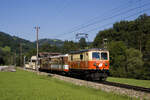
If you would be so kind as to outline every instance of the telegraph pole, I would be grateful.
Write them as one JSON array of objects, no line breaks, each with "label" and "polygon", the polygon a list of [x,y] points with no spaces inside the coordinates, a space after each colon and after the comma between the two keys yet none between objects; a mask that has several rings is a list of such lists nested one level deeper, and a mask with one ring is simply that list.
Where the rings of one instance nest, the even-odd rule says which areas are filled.
[{"label": "telegraph pole", "polygon": [[103,48],[106,49],[107,49],[107,38],[104,38],[103,41]]},{"label": "telegraph pole", "polygon": [[20,65],[22,68],[22,44],[20,42]]},{"label": "telegraph pole", "polygon": [[40,27],[37,26],[33,28],[37,29],[36,30],[36,35],[37,43],[36,41],[37,47],[37,52],[36,59],[37,57],[36,65],[35,67],[37,68],[35,68],[37,72],[38,70],[38,63],[39,65],[38,61],[38,57],[39,47],[38,38],[38,34]]},{"label": "telegraph pole", "polygon": [[24,56],[24,70],[26,68],[25,63],[26,65],[26,56]]},{"label": "telegraph pole", "polygon": [[16,50],[15,52],[14,58],[14,62],[15,68],[17,64],[16,63]]}]

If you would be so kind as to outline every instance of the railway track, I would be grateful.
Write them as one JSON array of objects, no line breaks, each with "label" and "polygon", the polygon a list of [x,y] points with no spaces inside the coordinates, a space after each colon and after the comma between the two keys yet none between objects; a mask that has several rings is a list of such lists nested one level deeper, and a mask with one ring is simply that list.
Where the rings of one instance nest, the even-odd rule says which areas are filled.
[{"label": "railway track", "polygon": [[[96,81],[91,81],[89,82],[94,82],[99,84],[103,84],[111,86],[116,86],[117,87],[129,89],[137,91],[142,91],[143,92],[150,93],[150,88],[140,87],[141,86],[136,86],[125,84],[113,82],[105,81],[98,82]],[[79,79],[83,80],[84,79],[82,79],[78,77],[73,77],[61,75],[63,77],[67,77],[72,78]],[[45,73],[45,75],[50,75],[48,74],[54,75],[51,73],[43,72],[39,72],[43,74]],[[32,70],[32,71],[36,72],[33,70]],[[86,80],[84,80],[84,81],[88,81]],[[61,74],[56,74],[59,75]]]},{"label": "railway track", "polygon": [[[91,87],[96,89],[100,89],[107,92],[113,92],[117,94],[121,94],[131,96],[129,97],[144,98],[146,100],[150,100],[150,88],[146,88],[142,87],[129,85],[125,84],[118,83],[106,81],[101,82],[93,81],[89,81],[78,78],[72,77],[64,76],[57,74],[48,73],[44,72],[38,72],[39,75],[44,75],[51,76],[58,79],[68,82],[78,85],[82,86]],[[31,70],[26,70],[29,71],[35,72],[37,71]]]},{"label": "railway track", "polygon": [[[90,82],[95,82],[101,84],[105,84],[106,85],[118,87],[122,88],[129,89],[133,90],[138,91],[149,93],[150,93],[150,88],[148,88],[137,86],[125,84],[113,82],[105,81],[98,82],[96,81],[92,81]],[[83,80],[83,79],[77,77],[73,77],[73,78],[77,78]],[[86,79],[85,81],[87,81]]]},{"label": "railway track", "polygon": [[150,93],[150,88],[140,87],[141,86],[136,86],[125,84],[118,83],[114,82],[105,81],[100,83],[103,84],[113,86],[124,88],[133,90],[138,91],[147,92],[145,93]]}]

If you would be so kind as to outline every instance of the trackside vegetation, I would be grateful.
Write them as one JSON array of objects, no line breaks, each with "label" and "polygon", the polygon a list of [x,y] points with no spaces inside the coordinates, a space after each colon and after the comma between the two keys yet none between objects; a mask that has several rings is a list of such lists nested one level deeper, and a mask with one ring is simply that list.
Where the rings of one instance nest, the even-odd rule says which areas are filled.
[{"label": "trackside vegetation", "polygon": [[[104,45],[107,46],[107,47],[110,52],[110,75],[114,77],[121,77],[130,78],[141,79],[145,79],[149,80],[150,78],[150,16],[146,15],[148,14],[143,14],[136,19],[132,21],[124,20],[113,24],[113,27],[110,28],[99,32],[96,37],[93,43],[93,46],[97,48],[100,48],[104,46]],[[107,39],[107,43],[105,45],[103,42],[104,39]]]},{"label": "trackside vegetation", "polygon": [[130,99],[134,100],[136,98],[126,97],[128,96],[117,95],[112,93],[108,93],[98,90],[90,88],[87,88],[83,86],[79,86],[71,84],[72,83],[67,83],[63,81],[58,80],[51,77],[38,75],[34,73],[21,70],[17,70],[17,72],[0,72],[0,100],[132,100]]}]

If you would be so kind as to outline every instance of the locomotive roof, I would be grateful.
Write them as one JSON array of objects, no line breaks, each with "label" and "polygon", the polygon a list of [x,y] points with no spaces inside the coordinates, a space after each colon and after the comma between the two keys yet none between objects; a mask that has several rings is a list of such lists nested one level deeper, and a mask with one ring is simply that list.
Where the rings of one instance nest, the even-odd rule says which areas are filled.
[{"label": "locomotive roof", "polygon": [[76,51],[72,51],[68,54],[76,54],[85,52],[92,51],[106,51],[108,50],[97,48],[93,48],[91,49],[85,49]]},{"label": "locomotive roof", "polygon": [[68,55],[69,54],[64,54],[66,55],[62,55],[52,56],[49,58],[56,58],[63,57],[67,57]]}]

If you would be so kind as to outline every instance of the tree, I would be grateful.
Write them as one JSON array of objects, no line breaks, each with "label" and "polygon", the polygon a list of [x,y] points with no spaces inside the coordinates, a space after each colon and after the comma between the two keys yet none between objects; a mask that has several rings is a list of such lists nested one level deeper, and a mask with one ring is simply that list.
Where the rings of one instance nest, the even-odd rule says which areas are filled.
[{"label": "tree", "polygon": [[143,73],[142,74],[143,70],[143,64],[144,64],[142,60],[142,53],[140,51],[133,48],[129,48],[131,49],[127,49],[126,52],[126,60],[128,73],[127,73],[129,78],[130,77],[131,77],[139,79],[142,75]]},{"label": "tree", "polygon": [[[111,73],[113,76],[126,77],[139,78],[146,79],[150,79],[150,41],[150,16],[145,15],[147,14],[142,14],[144,15],[141,15],[136,19],[132,21],[122,21],[114,23],[113,27],[99,32],[95,38],[93,43],[93,47],[98,47],[98,48],[102,47],[104,37],[105,38],[107,38],[109,44],[109,48],[111,59],[110,69]],[[143,55],[139,57],[137,57],[134,55],[131,53],[137,53],[137,55]],[[128,57],[130,56],[128,55],[133,55],[133,56]],[[140,70],[136,70],[138,69],[138,66]],[[129,50],[130,52],[127,51]],[[140,74],[143,73],[142,75]],[[140,50],[140,54],[139,52]]]},{"label": "tree", "polygon": [[11,52],[11,48],[7,46],[6,46],[3,48],[1,49],[5,52],[9,52],[7,53]]},{"label": "tree", "polygon": [[1,48],[0,49],[0,65],[4,65],[5,63],[3,58],[4,54]]},{"label": "tree", "polygon": [[87,46],[85,38],[81,38],[79,41],[79,45],[81,49],[85,49],[86,45]]},{"label": "tree", "polygon": [[116,76],[120,76],[118,77],[123,76],[125,77],[126,72],[125,69],[125,52],[127,48],[123,42],[121,41],[116,42],[112,41],[114,42],[109,43],[108,48],[110,52],[110,59],[111,57],[110,63],[111,67],[110,65],[110,71],[111,75]]},{"label": "tree", "polygon": [[146,52],[150,59],[150,40],[148,40],[146,44]]},{"label": "tree", "polygon": [[62,49],[62,53],[70,53],[68,52],[72,51],[78,50],[78,45],[72,41],[65,41]]},{"label": "tree", "polygon": [[52,49],[51,45],[49,43],[45,43],[41,45],[40,48],[40,52],[50,52]]}]

